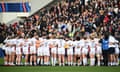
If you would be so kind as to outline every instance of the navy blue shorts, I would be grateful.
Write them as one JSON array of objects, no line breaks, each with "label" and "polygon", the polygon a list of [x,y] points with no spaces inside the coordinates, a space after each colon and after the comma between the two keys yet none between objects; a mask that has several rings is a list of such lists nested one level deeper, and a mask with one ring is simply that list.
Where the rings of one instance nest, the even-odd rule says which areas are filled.
[{"label": "navy blue shorts", "polygon": [[114,54],[115,52],[115,48],[114,47],[110,47],[109,50],[109,54]]}]

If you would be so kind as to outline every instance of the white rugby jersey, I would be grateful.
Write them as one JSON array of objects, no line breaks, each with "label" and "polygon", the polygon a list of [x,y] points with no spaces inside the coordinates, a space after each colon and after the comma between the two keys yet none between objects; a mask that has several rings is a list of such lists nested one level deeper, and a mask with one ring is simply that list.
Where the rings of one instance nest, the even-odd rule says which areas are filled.
[{"label": "white rugby jersey", "polygon": [[16,39],[11,39],[11,43],[12,45],[16,45]]},{"label": "white rugby jersey", "polygon": [[57,43],[58,43],[58,46],[59,48],[64,47],[65,43],[65,40],[61,39],[59,39]]},{"label": "white rugby jersey", "polygon": [[30,43],[29,39],[26,40],[24,39],[23,47],[29,47]]},{"label": "white rugby jersey", "polygon": [[77,48],[83,48],[84,46],[84,39],[82,39],[78,41],[75,41],[76,46],[74,47]]},{"label": "white rugby jersey", "polygon": [[34,37],[30,39],[31,45],[32,46],[34,46],[35,48],[36,43],[36,39]]},{"label": "white rugby jersey", "polygon": [[69,40],[68,42],[69,46],[69,48],[73,48],[73,41]]},{"label": "white rugby jersey", "polygon": [[98,38],[96,38],[94,39],[96,46],[101,46],[101,44],[99,42],[100,39]]},{"label": "white rugby jersey", "polygon": [[45,39],[44,38],[43,45],[46,49],[47,48],[49,47],[49,40]]},{"label": "white rugby jersey", "polygon": [[115,48],[119,48],[119,43],[118,45],[119,41],[117,40],[115,40]]},{"label": "white rugby jersey", "polygon": [[85,44],[85,40],[83,39],[82,39],[79,41],[80,43],[81,48],[83,48]]},{"label": "white rugby jersey", "polygon": [[56,40],[58,39],[49,39],[49,45],[53,45],[51,46],[54,47],[57,45],[57,41]]},{"label": "white rugby jersey", "polygon": [[90,39],[86,39],[88,40],[84,40],[84,48],[88,48],[89,45],[90,47]]},{"label": "white rugby jersey", "polygon": [[95,48],[96,46],[94,38],[93,40],[88,41],[90,42],[90,48]]},{"label": "white rugby jersey", "polygon": [[24,41],[21,37],[20,39],[16,39],[16,47],[20,47],[21,45],[22,43],[23,45]]},{"label": "white rugby jersey", "polygon": [[7,43],[5,44],[10,43],[10,39],[5,39],[4,42]]},{"label": "white rugby jersey", "polygon": [[109,36],[109,47],[115,47],[115,44],[111,44],[111,43],[115,43],[115,38],[113,36]]},{"label": "white rugby jersey", "polygon": [[9,39],[5,39],[4,41],[5,45],[5,47],[9,47],[9,45],[8,45],[10,41]]},{"label": "white rugby jersey", "polygon": [[76,48],[80,48],[80,41],[74,41],[74,43],[73,43],[75,47]]}]

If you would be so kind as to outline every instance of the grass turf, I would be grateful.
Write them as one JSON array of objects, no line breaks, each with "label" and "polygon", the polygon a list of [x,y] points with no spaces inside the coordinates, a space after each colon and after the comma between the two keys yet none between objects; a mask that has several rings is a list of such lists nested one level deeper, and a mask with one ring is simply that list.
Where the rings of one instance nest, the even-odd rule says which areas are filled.
[{"label": "grass turf", "polygon": [[0,69],[1,72],[119,72],[120,71],[120,67],[119,66],[115,67],[107,67],[101,66],[102,67],[93,66],[95,67],[85,66],[79,66],[81,67],[71,66],[60,67],[58,66],[54,67],[50,66],[13,66],[9,67],[1,66]]},{"label": "grass turf", "polygon": [[[78,66],[80,67],[76,66],[66,66],[62,67],[56,66],[55,67],[49,66],[0,66],[0,72],[119,72],[120,70],[120,66],[112,66],[114,67],[107,66],[109,67],[101,66],[100,67],[96,66],[91,67],[89,66]],[[0,65],[3,64],[3,58],[0,58]]]}]

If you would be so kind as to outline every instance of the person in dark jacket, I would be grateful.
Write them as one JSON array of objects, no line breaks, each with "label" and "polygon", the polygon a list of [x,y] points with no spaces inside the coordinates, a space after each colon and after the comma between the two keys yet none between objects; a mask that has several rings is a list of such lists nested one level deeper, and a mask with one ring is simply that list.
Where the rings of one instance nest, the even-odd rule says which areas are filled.
[{"label": "person in dark jacket", "polygon": [[107,31],[103,36],[103,37],[100,41],[102,48],[102,52],[103,58],[104,66],[108,66],[108,62],[109,52],[109,33]]}]

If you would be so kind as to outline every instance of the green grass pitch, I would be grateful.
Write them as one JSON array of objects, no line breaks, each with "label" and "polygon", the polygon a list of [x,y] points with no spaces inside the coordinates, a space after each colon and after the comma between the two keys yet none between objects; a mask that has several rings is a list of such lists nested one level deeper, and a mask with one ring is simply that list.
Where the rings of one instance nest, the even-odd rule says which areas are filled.
[{"label": "green grass pitch", "polygon": [[[91,66],[93,67],[89,66],[78,66],[80,67],[76,66],[60,66],[62,67],[57,66],[53,67],[54,66],[0,66],[0,72],[120,72],[120,66],[111,66],[113,67],[108,66],[108,67],[103,66],[97,67],[99,66]],[[0,58],[0,64],[3,64],[3,59]]]}]

